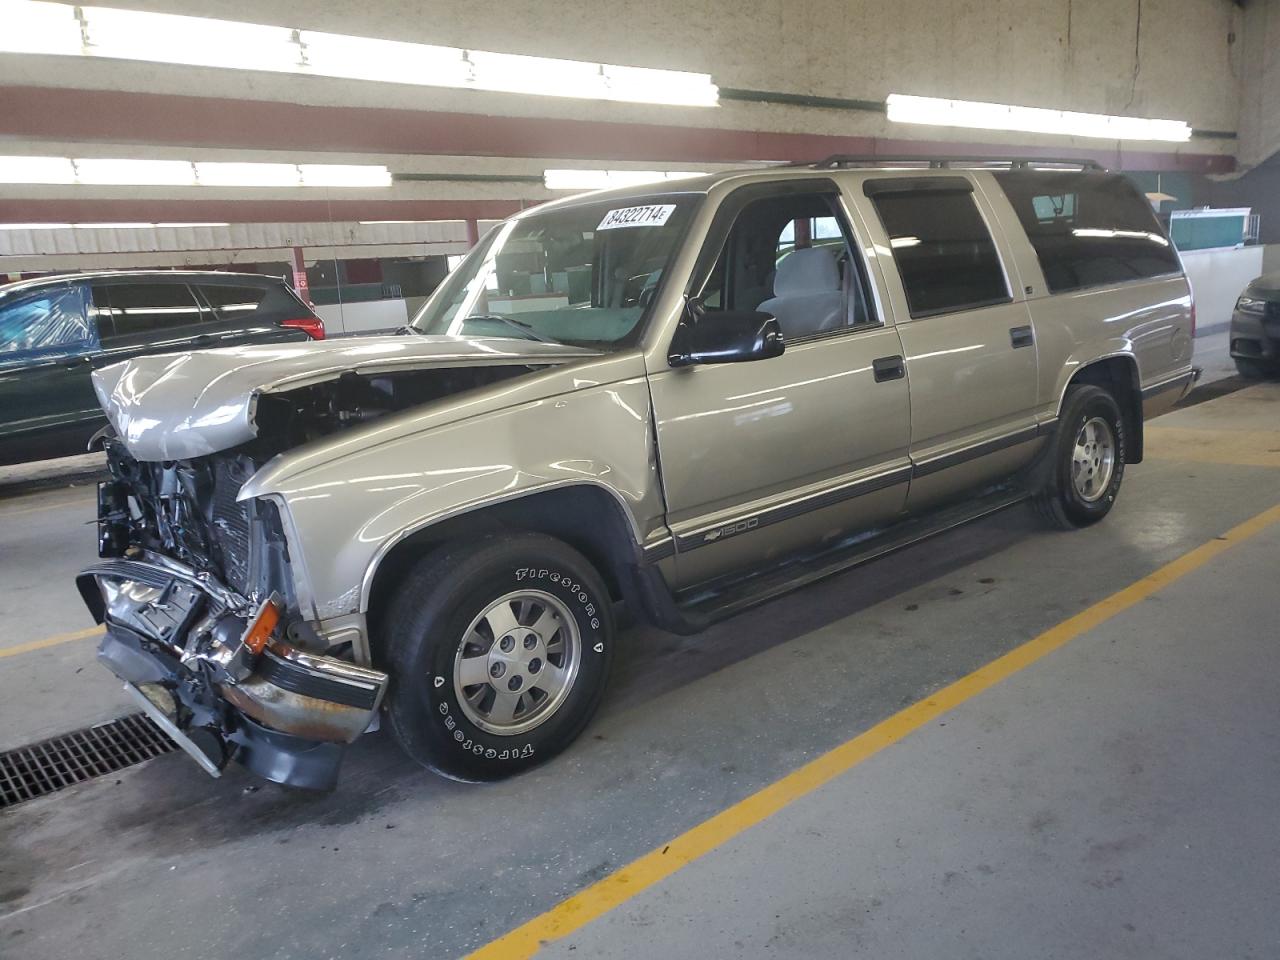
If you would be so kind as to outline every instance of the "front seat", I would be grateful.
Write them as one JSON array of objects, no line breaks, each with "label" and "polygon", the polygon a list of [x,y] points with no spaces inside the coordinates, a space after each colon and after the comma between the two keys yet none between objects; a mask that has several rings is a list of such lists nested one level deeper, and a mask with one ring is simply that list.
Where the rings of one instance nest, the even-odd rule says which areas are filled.
[{"label": "front seat", "polygon": [[829,248],[812,247],[795,249],[778,263],[773,285],[774,296],[761,303],[758,309],[775,317],[778,321],[785,339],[792,340],[831,330],[845,324],[845,309],[840,274],[835,254]]}]

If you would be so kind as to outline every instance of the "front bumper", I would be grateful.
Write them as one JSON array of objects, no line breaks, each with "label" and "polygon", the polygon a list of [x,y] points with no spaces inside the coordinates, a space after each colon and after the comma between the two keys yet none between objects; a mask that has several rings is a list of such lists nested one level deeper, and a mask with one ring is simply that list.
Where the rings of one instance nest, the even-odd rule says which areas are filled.
[{"label": "front bumper", "polygon": [[273,782],[316,789],[333,787],[344,747],[372,725],[386,688],[388,675],[346,661],[301,650],[276,637],[256,656],[243,641],[257,605],[205,574],[165,557],[145,553],[136,559],[103,559],[84,569],[76,583],[95,620],[106,627],[98,659],[129,687],[145,711],[209,772],[216,775],[233,759]]},{"label": "front bumper", "polygon": [[1232,316],[1229,333],[1229,346],[1231,358],[1248,359],[1266,363],[1280,363],[1280,303],[1268,303],[1265,316],[1235,309]]}]

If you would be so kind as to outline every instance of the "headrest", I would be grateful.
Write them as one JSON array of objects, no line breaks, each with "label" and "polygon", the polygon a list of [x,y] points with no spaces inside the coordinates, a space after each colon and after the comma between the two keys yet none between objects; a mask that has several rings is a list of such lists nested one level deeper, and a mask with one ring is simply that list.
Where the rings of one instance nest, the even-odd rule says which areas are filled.
[{"label": "headrest", "polygon": [[835,255],[830,249],[822,247],[798,248],[786,256],[777,264],[774,286],[774,297],[806,295],[841,290],[839,271]]}]

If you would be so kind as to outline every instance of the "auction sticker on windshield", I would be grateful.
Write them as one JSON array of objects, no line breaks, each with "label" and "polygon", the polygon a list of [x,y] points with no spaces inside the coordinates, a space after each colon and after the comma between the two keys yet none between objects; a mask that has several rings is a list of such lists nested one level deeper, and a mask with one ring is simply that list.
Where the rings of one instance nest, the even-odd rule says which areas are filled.
[{"label": "auction sticker on windshield", "polygon": [[602,230],[639,227],[664,226],[676,208],[674,204],[636,206],[610,210],[601,221],[597,229]]}]

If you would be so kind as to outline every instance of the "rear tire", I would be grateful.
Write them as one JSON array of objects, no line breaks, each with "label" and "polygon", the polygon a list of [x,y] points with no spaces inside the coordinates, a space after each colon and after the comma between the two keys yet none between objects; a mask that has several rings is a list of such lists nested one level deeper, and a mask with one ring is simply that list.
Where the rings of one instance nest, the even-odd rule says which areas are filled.
[{"label": "rear tire", "polygon": [[1110,393],[1098,386],[1083,384],[1068,387],[1057,429],[1050,439],[1032,478],[1033,494],[1031,502],[1036,513],[1049,525],[1058,529],[1075,529],[1098,522],[1110,512],[1122,483],[1127,447],[1124,418],[1117,403]]},{"label": "rear tire", "polygon": [[441,547],[414,566],[396,592],[386,618],[385,655],[392,680],[385,707],[393,736],[410,758],[444,776],[465,781],[495,780],[512,775],[559,754],[582,732],[601,702],[613,658],[614,634],[609,595],[599,575],[581,555],[560,541],[536,533],[492,537]]}]

